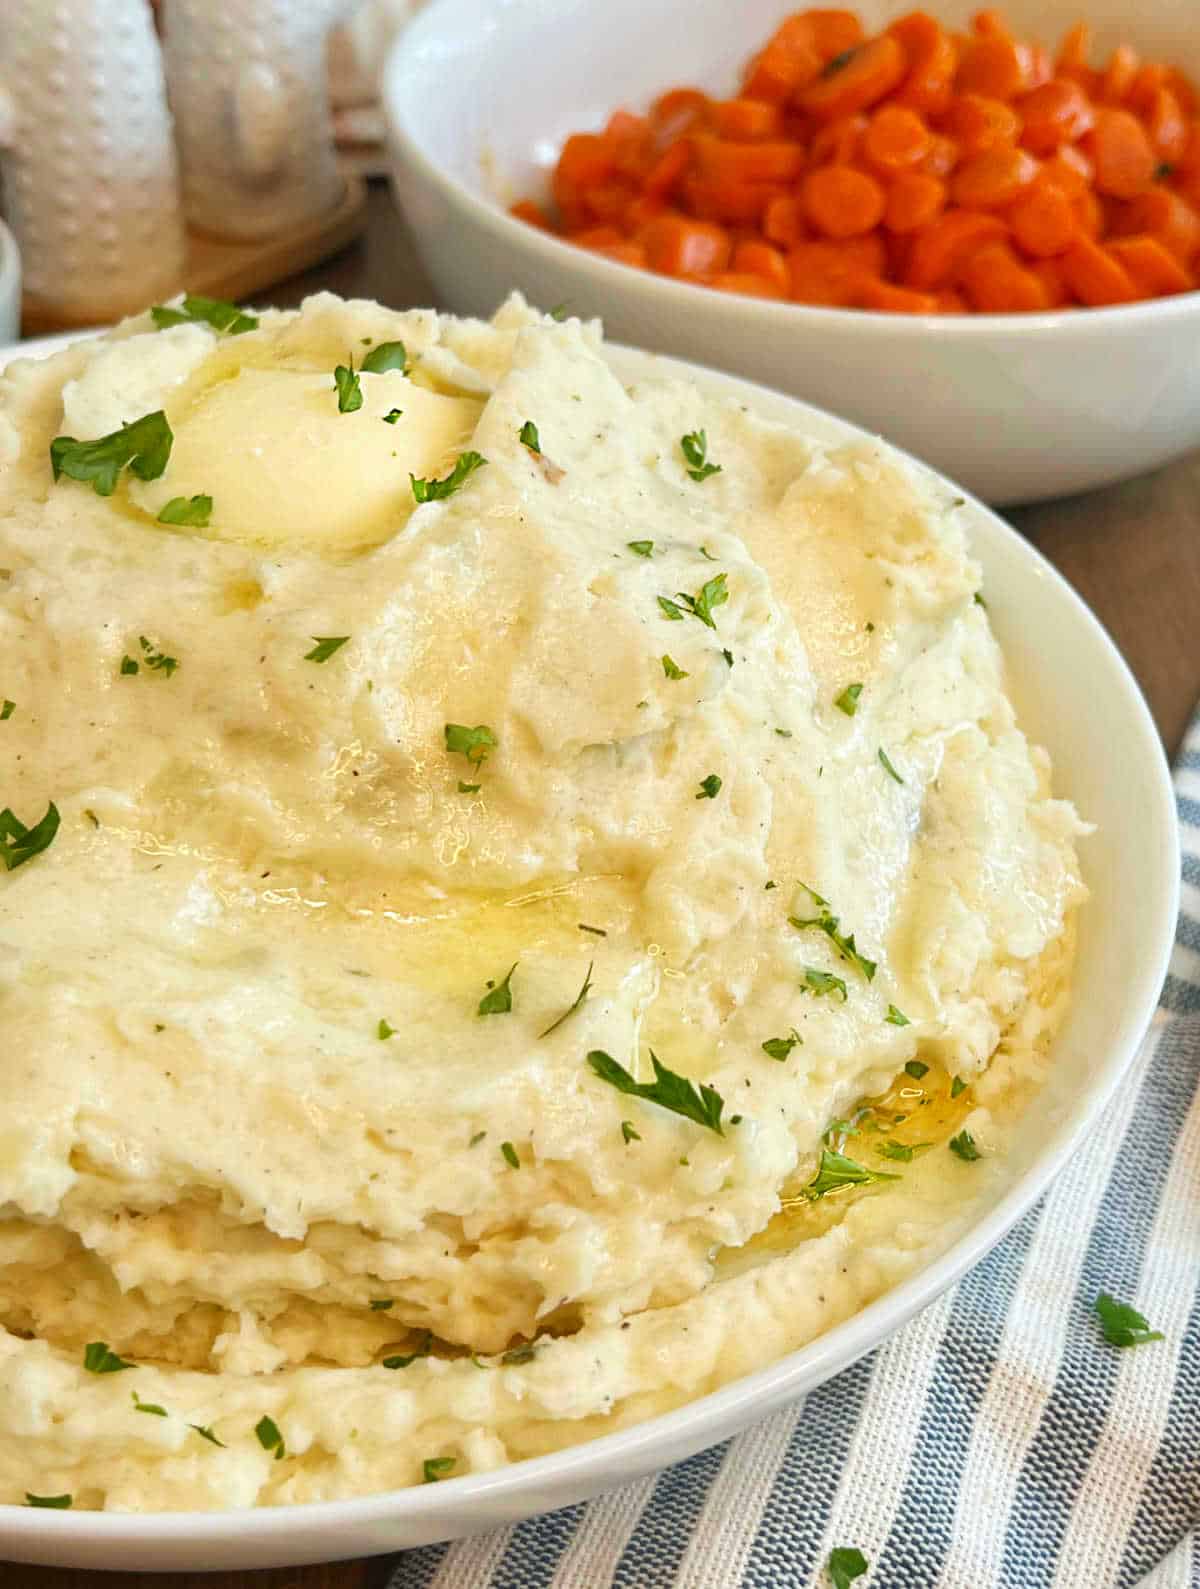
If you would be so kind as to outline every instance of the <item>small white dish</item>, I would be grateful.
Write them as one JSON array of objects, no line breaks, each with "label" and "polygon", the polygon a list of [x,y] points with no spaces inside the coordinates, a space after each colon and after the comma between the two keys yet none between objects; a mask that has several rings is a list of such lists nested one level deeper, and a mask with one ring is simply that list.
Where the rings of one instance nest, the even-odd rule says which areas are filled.
[{"label": "small white dish", "polygon": [[16,340],[20,333],[22,294],[21,262],[17,243],[10,229],[0,220],[0,342],[7,343]]},{"label": "small white dish", "polygon": [[[695,83],[721,94],[732,92],[741,63],[795,5],[793,0],[691,0],[684,12],[674,0],[434,0],[399,38],[384,74],[394,186],[441,302],[458,313],[489,315],[513,287],[545,309],[567,299],[574,314],[600,316],[613,339],[704,362],[790,392],[875,430],[994,504],[1037,500],[1098,487],[1154,468],[1200,444],[1200,292],[1117,308],[1017,315],[906,316],[772,302],[724,293],[620,265],[512,219],[505,204],[544,191],[561,142],[570,131],[599,129],[617,106],[641,108],[667,86]],[[1124,39],[1146,54],[1200,72],[1200,35],[1193,8],[1179,0],[1093,0],[1086,15],[1095,28],[1097,59]],[[1003,7],[1018,34],[1055,41],[1080,15],[1074,0],[1012,0]],[[856,8],[872,28],[910,9],[910,0],[868,0]],[[940,0],[937,16],[964,27],[978,0]]]},{"label": "small white dish", "polygon": [[[1096,618],[1046,560],[990,510],[969,499],[963,510],[973,553],[981,563],[991,622],[1003,646],[1023,727],[1053,756],[1056,786],[1098,829],[1081,847],[1082,870],[1092,896],[1081,914],[1072,1005],[1053,1047],[1047,1084],[1030,1110],[993,1201],[943,1256],[807,1347],[680,1409],[586,1444],[486,1473],[359,1499],[253,1511],[135,1515],[0,1508],[0,1560],[113,1570],[172,1571],[280,1567],[387,1552],[458,1536],[569,1505],[683,1459],[794,1401],[874,1348],[982,1258],[1038,1199],[1094,1123],[1132,1062],[1160,993],[1178,913],[1180,860],[1174,796],[1161,742],[1134,678]],[[691,378],[702,390],[734,398],[764,415],[834,443],[864,439],[855,427],[797,401],[715,372],[615,346],[609,360],[628,383],[661,374]],[[0,352],[0,359],[49,352],[70,340],[58,337]]]}]

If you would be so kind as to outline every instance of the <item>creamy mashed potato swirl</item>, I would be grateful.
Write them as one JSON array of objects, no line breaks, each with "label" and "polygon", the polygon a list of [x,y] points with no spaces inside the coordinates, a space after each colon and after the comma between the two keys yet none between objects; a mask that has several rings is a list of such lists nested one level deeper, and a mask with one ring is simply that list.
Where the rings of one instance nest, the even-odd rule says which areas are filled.
[{"label": "creamy mashed potato swirl", "polygon": [[[0,803],[31,828],[53,802],[62,819],[52,844],[0,877],[0,1500],[70,1494],[73,1506],[137,1510],[277,1504],[352,1495],[491,1467],[613,1429],[712,1389],[841,1321],[954,1236],[1004,1149],[1003,1100],[1036,1078],[1067,987],[1080,824],[1018,726],[952,498],[881,445],[830,450],[671,378],[626,387],[607,366],[597,327],[542,318],[514,300],[489,325],[321,297],[239,335],[138,320],[41,363],[13,364],[0,388],[0,753]],[[174,436],[165,471],[148,481],[125,468],[109,497],[49,469],[52,439],[94,440],[161,409]],[[410,480],[444,480],[469,453],[484,459],[453,492],[418,504]],[[371,349],[399,340],[408,366],[358,373]],[[718,472],[696,477],[680,442],[699,431]],[[362,404],[340,412],[334,366],[353,367]],[[190,525],[159,522],[166,504],[211,496]],[[647,1099],[654,1052],[674,1091]],[[950,1132],[967,1130],[979,1160],[948,1150]]]}]

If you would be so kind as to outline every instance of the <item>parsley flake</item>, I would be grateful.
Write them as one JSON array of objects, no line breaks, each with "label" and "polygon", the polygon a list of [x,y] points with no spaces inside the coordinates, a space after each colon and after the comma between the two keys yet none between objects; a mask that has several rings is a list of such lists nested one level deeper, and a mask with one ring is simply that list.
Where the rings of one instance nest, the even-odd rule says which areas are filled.
[{"label": "parsley flake", "polygon": [[594,1050],[587,1054],[588,1063],[597,1076],[625,1094],[641,1098],[694,1121],[719,1135],[725,1135],[720,1121],[725,1102],[716,1090],[704,1084],[699,1086],[662,1065],[652,1049],[650,1054],[655,1080],[649,1083],[640,1083],[622,1066],[604,1051]]},{"label": "parsley flake", "polygon": [[626,543],[628,549],[638,556],[648,559],[652,557],[654,544],[653,540],[638,540]]},{"label": "parsley flake", "polygon": [[386,1311],[391,1309],[394,1304],[394,1298],[380,1298],[371,1300],[369,1305],[371,1311]]},{"label": "parsley flake", "polygon": [[889,1003],[885,1019],[886,1023],[901,1027],[911,1024],[909,1018],[893,1004]]},{"label": "parsley flake", "polygon": [[451,1473],[456,1465],[456,1459],[448,1457],[426,1458],[423,1463],[423,1483],[434,1483]]},{"label": "parsley flake", "polygon": [[672,621],[682,621],[684,614],[679,605],[667,597],[659,595],[656,599],[665,617]]},{"label": "parsley flake", "polygon": [[139,645],[142,651],[145,665],[148,670],[162,673],[164,677],[171,677],[179,665],[178,660],[156,649],[150,640],[144,636],[139,636]]},{"label": "parsley flake", "polygon": [[467,451],[460,455],[449,475],[441,479],[421,479],[409,474],[414,500],[419,503],[449,498],[459,490],[472,473],[486,465],[487,461],[476,451]]},{"label": "parsley flake", "polygon": [[394,426],[403,415],[403,410],[397,407],[393,407],[382,418],[384,422]]},{"label": "parsley flake", "polygon": [[949,1140],[949,1148],[957,1156],[965,1162],[973,1162],[978,1160],[982,1157],[970,1133],[965,1130]]},{"label": "parsley flake", "polygon": [[231,302],[194,294],[186,294],[181,307],[160,305],[152,307],[151,314],[156,327],[161,330],[178,324],[204,323],[221,333],[236,335],[258,328],[258,319]]},{"label": "parsley flake", "polygon": [[[861,1551],[853,1547],[837,1547],[831,1551],[828,1561],[828,1569],[834,1589],[848,1589],[852,1581],[863,1576],[868,1571],[868,1563]],[[837,69],[839,64],[845,64],[842,57],[835,57],[823,74],[828,76],[831,68]],[[848,51],[844,54],[848,59],[855,51]]]},{"label": "parsley flake", "polygon": [[811,1202],[842,1188],[900,1179],[896,1175],[869,1169],[842,1155],[826,1148],[822,1150],[820,1164],[812,1180],[802,1190],[802,1195]]},{"label": "parsley flake", "polygon": [[208,527],[213,506],[213,498],[205,494],[196,494],[191,497],[179,496],[170,499],[157,515],[157,522],[171,525],[202,528]]},{"label": "parsley flake", "polygon": [[628,1144],[632,1141],[638,1141],[642,1140],[640,1135],[636,1130],[631,1122],[624,1119],[621,1123],[621,1131],[624,1142]]},{"label": "parsley flake", "polygon": [[841,1002],[846,1002],[848,997],[847,987],[845,981],[833,974],[811,966],[804,966],[804,980],[799,991],[816,996],[840,996]]},{"label": "parsley flake", "polygon": [[522,425],[518,434],[518,441],[533,454],[541,454],[540,440],[537,427],[533,421],[526,420]]},{"label": "parsley flake", "polygon": [[802,1044],[803,1040],[793,1026],[788,1037],[779,1037],[768,1039],[761,1044],[762,1050],[773,1059],[781,1062],[786,1060],[795,1046]]},{"label": "parsley flake", "polygon": [[[188,1426],[208,1442],[222,1449],[226,1449],[225,1443],[217,1437],[211,1426],[207,1426],[189,1422]],[[282,1451],[277,1454],[282,1456]]]},{"label": "parsley flake", "polygon": [[163,1417],[167,1416],[166,1409],[159,1405],[141,1401],[136,1391],[131,1393],[134,1410],[141,1413]]},{"label": "parsley flake", "polygon": [[891,778],[899,784],[904,784],[905,780],[896,770],[894,766],[888,757],[884,749],[880,747],[877,754],[881,765]]},{"label": "parsley flake", "polygon": [[469,727],[461,724],[445,723],[444,728],[445,748],[449,754],[463,754],[473,767],[477,767],[486,760],[491,750],[497,747],[499,742],[492,729],[484,724]]},{"label": "parsley flake", "polygon": [[359,375],[354,371],[352,356],[349,365],[339,365],[334,368],[334,379],[338,402],[338,412],[344,414],[354,412],[362,408],[363,400]]},{"label": "parsley flake", "polygon": [[707,462],[707,437],[704,428],[682,436],[680,443],[681,448],[687,467],[687,473],[695,482],[701,482],[721,470],[721,466]]},{"label": "parsley flake", "polygon": [[691,675],[685,670],[680,669],[674,661],[668,654],[664,654],[661,659],[662,666],[666,677],[670,680],[679,680],[687,678]]},{"label": "parsley flake", "polygon": [[[690,614],[715,631],[717,625],[712,615],[713,609],[726,603],[730,598],[726,586],[727,574],[722,572],[705,583],[695,597],[683,592],[676,592],[676,602]],[[666,610],[668,606],[675,609],[673,616],[683,617],[683,613],[677,604],[659,596],[659,604]]]},{"label": "parsley flake", "polygon": [[603,937],[607,937],[607,930],[592,926],[582,923],[578,923],[579,930],[584,931],[590,934]]},{"label": "parsley flake", "polygon": [[406,1368],[416,1361],[431,1355],[432,1339],[432,1333],[427,1330],[420,1333],[417,1347],[411,1353],[392,1356],[383,1359],[381,1366],[388,1370],[398,1370]]},{"label": "parsley flake", "polygon": [[826,900],[802,882],[800,886],[812,897],[818,908],[818,914],[808,918],[789,916],[789,924],[798,930],[816,928],[827,936],[841,957],[861,972],[869,983],[873,978],[877,968],[877,963],[857,950],[854,934],[845,935],[840,931],[839,918],[831,913]]},{"label": "parsley flake", "polygon": [[285,1442],[277,1424],[268,1415],[264,1415],[255,1426],[255,1433],[261,1446],[268,1452],[273,1452],[276,1461],[283,1459],[286,1454]]},{"label": "parsley flake", "polygon": [[349,634],[338,637],[323,637],[311,636],[315,643],[313,649],[309,652],[304,654],[304,660],[308,660],[318,664],[326,662],[343,646],[350,640]]},{"label": "parsley flake", "polygon": [[376,1031],[377,1038],[381,1041],[385,1041],[391,1038],[396,1033],[396,1029],[390,1025],[388,1021],[384,1018],[380,1018]]},{"label": "parsley flake", "polygon": [[60,436],[51,441],[50,452],[53,478],[56,483],[64,476],[92,485],[97,494],[105,497],[112,494],[122,469],[127,465],[138,478],[147,481],[159,478],[165,470],[172,448],[173,434],[163,411],[158,410],[95,440],[80,442],[69,436]]},{"label": "parsley flake", "polygon": [[566,300],[556,305],[548,311],[548,317],[554,321],[560,323],[567,318],[570,300]]},{"label": "parsley flake", "polygon": [[521,1164],[517,1151],[511,1141],[506,1141],[501,1144],[500,1150],[507,1164],[514,1170],[520,1170]]},{"label": "parsley flake", "polygon": [[13,871],[49,847],[59,829],[60,817],[57,806],[50,802],[44,815],[36,825],[28,828],[17,818],[11,808],[0,809],[0,858],[6,871]]},{"label": "parsley flake", "polygon": [[108,1344],[100,1340],[86,1344],[83,1365],[86,1371],[95,1374],[108,1374],[134,1368],[135,1364],[125,1361],[109,1349]]},{"label": "parsley flake", "polygon": [[877,1150],[882,1157],[890,1160],[907,1163],[912,1161],[915,1149],[929,1146],[925,1143],[911,1145],[903,1144],[892,1139],[888,1139],[879,1145]]},{"label": "parsley flake", "polygon": [[0,707],[0,722],[5,721],[11,718],[16,708],[15,702],[10,699],[4,699]]},{"label": "parsley flake", "polygon": [[514,962],[508,973],[498,985],[489,979],[486,985],[488,990],[479,1002],[476,1013],[480,1016],[488,1016],[503,1013],[511,1013],[512,1006],[511,978],[520,962]]},{"label": "parsley flake", "polygon": [[483,786],[479,783],[469,783],[460,779],[457,784],[457,789],[459,793],[468,794],[472,794],[480,791]]},{"label": "parsley flake", "polygon": [[402,374],[406,373],[408,366],[405,345],[399,341],[385,341],[374,347],[364,358],[361,365],[361,372],[379,373],[398,369]]},{"label": "parsley flake", "polygon": [[539,1039],[549,1035],[571,1017],[584,1003],[592,985],[591,979],[594,962],[589,964],[582,986],[572,1005],[539,1035]]},{"label": "parsley flake", "polygon": [[722,655],[727,665],[731,668],[734,666],[734,657],[731,651],[727,648],[722,650]]},{"label": "parsley flake", "polygon": [[956,1075],[951,1081],[950,1090],[950,1096],[953,1100],[960,1096],[963,1091],[965,1091],[968,1084],[960,1075]]},{"label": "parsley flake", "polygon": [[25,1501],[27,1506],[48,1509],[70,1509],[73,1504],[73,1497],[70,1493],[53,1496],[39,1496],[25,1491]]},{"label": "parsley flake", "polygon": [[834,705],[847,716],[852,717],[856,714],[859,699],[864,687],[862,683],[852,683],[847,686],[835,700]]},{"label": "parsley flake", "polygon": [[1164,1339],[1162,1332],[1151,1330],[1147,1319],[1131,1305],[1120,1303],[1107,1293],[1101,1292],[1096,1298],[1093,1306],[1099,1320],[1102,1332],[1106,1341],[1119,1348],[1135,1347]]},{"label": "parsley flake", "polygon": [[928,1072],[929,1066],[916,1058],[907,1062],[904,1067],[905,1073],[914,1080],[921,1080]]},{"label": "parsley flake", "polygon": [[722,780],[719,775],[714,773],[706,776],[700,783],[699,787],[700,791],[694,798],[698,799],[715,799],[720,791],[722,784]]},{"label": "parsley flake", "polygon": [[537,1354],[537,1346],[531,1342],[525,1342],[504,1352],[500,1359],[501,1364],[507,1366],[520,1365],[533,1361]]}]

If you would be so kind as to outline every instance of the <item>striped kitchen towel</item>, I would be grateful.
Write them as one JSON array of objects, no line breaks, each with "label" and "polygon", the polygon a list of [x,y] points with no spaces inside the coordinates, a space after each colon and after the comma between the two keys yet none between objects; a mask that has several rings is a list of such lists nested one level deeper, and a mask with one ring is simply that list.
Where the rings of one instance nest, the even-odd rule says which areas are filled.
[{"label": "striped kitchen towel", "polygon": [[[823,1589],[831,1549],[855,1546],[870,1564],[853,1589],[1200,1589],[1200,715],[1182,750],[1175,777],[1183,836],[1183,911],[1161,1005],[1136,1067],[1097,1130],[1036,1206],[981,1265],[877,1351],[754,1429],[666,1471],[595,1500],[473,1538],[408,1552],[397,1563],[389,1589]],[[1165,1339],[1121,1352],[1102,1343],[1091,1307],[1100,1290],[1138,1307]]]}]

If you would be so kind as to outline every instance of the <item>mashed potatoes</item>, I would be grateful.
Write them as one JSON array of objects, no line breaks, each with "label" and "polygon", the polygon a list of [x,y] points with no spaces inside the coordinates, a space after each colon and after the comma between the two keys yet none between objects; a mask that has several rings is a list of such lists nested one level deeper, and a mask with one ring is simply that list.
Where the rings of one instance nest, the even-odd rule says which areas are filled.
[{"label": "mashed potatoes", "polygon": [[[952,499],[881,446],[830,451],[671,379],[625,388],[607,366],[596,328],[507,306],[490,326],[321,297],[239,334],[143,320],[3,379],[0,452],[0,803],[11,811],[0,883],[0,1500],[71,1496],[73,1506],[142,1510],[300,1503],[478,1471],[607,1431],[708,1391],[845,1319],[956,1233],[1004,1147],[995,1101],[1036,1074],[1065,989],[1080,824],[1017,726]],[[173,439],[159,461],[122,443],[122,427],[162,410]]]}]

